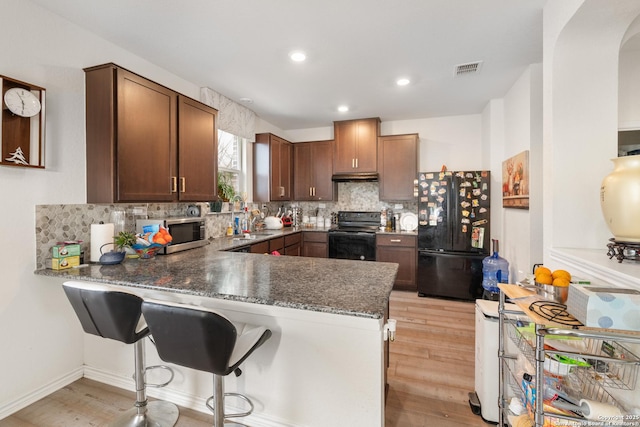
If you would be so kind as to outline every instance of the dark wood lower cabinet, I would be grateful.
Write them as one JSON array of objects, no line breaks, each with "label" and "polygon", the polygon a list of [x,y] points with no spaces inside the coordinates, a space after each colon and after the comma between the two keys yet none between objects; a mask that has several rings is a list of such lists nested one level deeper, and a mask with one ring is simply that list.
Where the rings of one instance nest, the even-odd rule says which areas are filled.
[{"label": "dark wood lower cabinet", "polygon": [[399,267],[398,272],[393,290],[398,290],[417,291],[417,283],[416,279],[417,271],[417,237],[412,235],[390,234],[377,235],[376,244],[376,261],[398,263]]},{"label": "dark wood lower cabinet", "polygon": [[328,258],[328,236],[327,232],[303,232],[302,256],[311,257]]},{"label": "dark wood lower cabinet", "polygon": [[301,233],[297,233],[293,234],[284,236],[284,255],[291,256],[301,256]]},{"label": "dark wood lower cabinet", "polygon": [[263,242],[256,243],[251,245],[250,249],[250,253],[256,253],[261,254],[268,253],[269,251],[269,241],[261,241]]}]

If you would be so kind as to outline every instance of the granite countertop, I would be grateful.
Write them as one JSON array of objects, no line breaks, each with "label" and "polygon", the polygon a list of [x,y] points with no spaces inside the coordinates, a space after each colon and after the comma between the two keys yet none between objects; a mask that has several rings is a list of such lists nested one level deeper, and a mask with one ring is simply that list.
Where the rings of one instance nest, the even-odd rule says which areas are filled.
[{"label": "granite countertop", "polygon": [[214,239],[213,243],[204,247],[149,259],[126,259],[122,264],[114,265],[91,264],[85,267],[57,271],[49,269],[36,270],[34,274],[72,280],[83,280],[237,301],[377,319],[384,317],[389,297],[398,269],[398,264],[318,258],[283,256],[229,252],[223,250],[299,231],[285,229],[273,234],[245,242],[238,242],[230,238]]}]

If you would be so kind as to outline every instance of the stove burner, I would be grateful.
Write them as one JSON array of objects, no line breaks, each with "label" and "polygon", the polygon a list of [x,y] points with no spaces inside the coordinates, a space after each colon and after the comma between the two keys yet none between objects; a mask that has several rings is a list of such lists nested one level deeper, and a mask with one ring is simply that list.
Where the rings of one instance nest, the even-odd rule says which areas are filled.
[{"label": "stove burner", "polygon": [[566,311],[566,305],[557,302],[541,300],[543,301],[536,301],[530,304],[529,310],[539,315],[545,319],[561,324],[576,327],[584,325]]},{"label": "stove burner", "polygon": [[619,263],[620,263],[624,260],[640,261],[640,243],[628,242],[617,241],[613,238],[608,240],[612,243],[607,244],[609,260],[615,256]]}]

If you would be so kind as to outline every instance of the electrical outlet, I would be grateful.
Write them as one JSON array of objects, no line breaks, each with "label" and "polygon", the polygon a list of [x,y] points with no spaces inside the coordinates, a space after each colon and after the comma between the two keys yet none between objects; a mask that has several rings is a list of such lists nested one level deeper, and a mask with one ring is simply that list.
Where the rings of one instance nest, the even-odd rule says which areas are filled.
[{"label": "electrical outlet", "polygon": [[132,212],[133,215],[136,216],[147,216],[147,207],[145,206],[136,206],[138,207],[133,207]]}]

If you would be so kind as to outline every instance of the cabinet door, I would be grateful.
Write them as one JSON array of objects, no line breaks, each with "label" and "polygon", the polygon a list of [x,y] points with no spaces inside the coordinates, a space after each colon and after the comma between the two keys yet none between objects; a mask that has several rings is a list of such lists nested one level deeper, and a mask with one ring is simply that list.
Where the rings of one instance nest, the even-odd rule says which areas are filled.
[{"label": "cabinet door", "polygon": [[334,184],[332,180],[333,168],[333,141],[323,141],[311,143],[311,161],[310,161],[312,173],[312,186],[313,200],[333,200],[334,188]]},{"label": "cabinet door", "polygon": [[294,168],[294,200],[311,200],[312,196],[312,172],[310,167],[312,163],[311,154],[311,143],[298,143],[293,144],[294,158],[293,164]]},{"label": "cabinet door", "polygon": [[379,132],[380,118],[373,118],[369,119],[363,119],[346,121],[334,122],[334,137],[335,141],[334,150],[334,173],[343,173],[376,172],[377,168],[377,139]]},{"label": "cabinet door", "polygon": [[415,236],[390,234],[388,235],[377,235],[376,261],[398,263],[399,267],[394,285],[394,289],[401,290],[417,291],[417,240]]},{"label": "cabinet door", "polygon": [[264,241],[262,242],[256,243],[251,245],[250,249],[250,253],[253,253],[264,254],[269,252],[269,241]]},{"label": "cabinet door", "polygon": [[179,160],[179,176],[177,181],[178,199],[182,201],[200,201],[215,200],[217,193],[217,145],[216,110],[189,98],[180,96],[178,104],[179,130],[178,134]]},{"label": "cabinet door", "polygon": [[359,120],[355,122],[356,144],[356,172],[377,172],[377,143],[379,124],[379,120],[375,119],[368,119],[366,120]]},{"label": "cabinet door", "polygon": [[284,239],[283,237],[280,237],[269,240],[269,252],[277,251],[281,254],[283,254],[284,250]]},{"label": "cabinet door", "polygon": [[417,179],[418,170],[418,150],[419,140],[417,134],[409,134],[405,135],[383,136],[378,139],[379,200],[402,201],[411,201],[415,200],[414,191],[414,180]]},{"label": "cabinet door", "polygon": [[328,258],[328,232],[304,232],[303,235],[302,256],[311,257]]},{"label": "cabinet door", "polygon": [[346,121],[342,122],[334,122],[334,137],[335,141],[334,150],[334,167],[333,173],[352,173],[355,167],[356,149],[355,141],[356,137],[356,128],[353,121]]},{"label": "cabinet door", "polygon": [[176,118],[177,94],[169,89],[122,69],[117,69],[117,152],[116,157],[117,201],[173,201],[176,181],[171,178],[177,176],[176,150],[177,144]]},{"label": "cabinet door", "polygon": [[292,144],[287,141],[272,134],[256,134],[256,143],[254,144],[254,201],[282,201],[291,200],[293,185],[293,171],[292,167],[293,153]]},{"label": "cabinet door", "polygon": [[294,151],[294,200],[333,200],[333,192],[334,186],[332,181],[333,157],[333,141],[317,141],[292,144]]},{"label": "cabinet door", "polygon": [[275,200],[291,200],[293,189],[293,149],[292,144],[287,141],[281,139],[280,152],[280,163],[279,176],[280,186],[284,189],[282,194],[284,195]]}]

